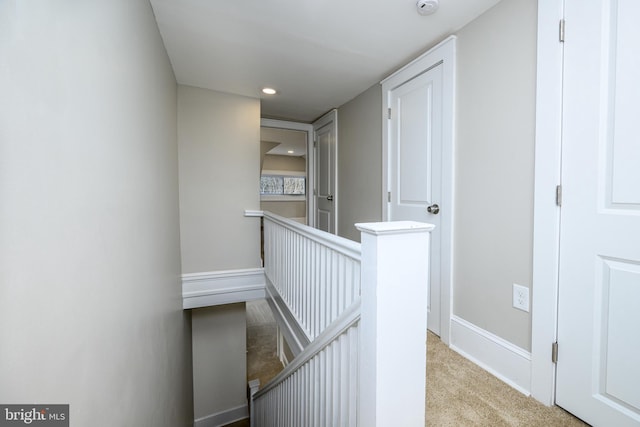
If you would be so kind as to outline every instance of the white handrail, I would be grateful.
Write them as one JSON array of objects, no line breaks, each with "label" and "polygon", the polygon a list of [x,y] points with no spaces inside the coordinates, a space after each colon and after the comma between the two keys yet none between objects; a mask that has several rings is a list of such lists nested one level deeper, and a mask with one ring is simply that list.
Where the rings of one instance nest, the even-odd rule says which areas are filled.
[{"label": "white handrail", "polygon": [[361,245],[357,242],[316,229],[292,220],[272,213],[264,210],[263,217],[288,229],[292,230],[301,235],[318,242],[339,252],[344,254],[349,257],[360,260],[361,252]]},{"label": "white handrail", "polygon": [[360,320],[360,302],[358,301],[347,310],[319,336],[300,354],[290,363],[275,377],[258,392],[254,395],[258,398],[277,386],[278,384],[288,377],[300,367],[305,364],[325,348],[337,338],[354,325]]},{"label": "white handrail", "polygon": [[359,362],[358,357],[360,308],[358,303],[348,310],[299,355],[276,377],[252,397],[252,422],[254,426],[356,426],[358,414],[358,385]]}]

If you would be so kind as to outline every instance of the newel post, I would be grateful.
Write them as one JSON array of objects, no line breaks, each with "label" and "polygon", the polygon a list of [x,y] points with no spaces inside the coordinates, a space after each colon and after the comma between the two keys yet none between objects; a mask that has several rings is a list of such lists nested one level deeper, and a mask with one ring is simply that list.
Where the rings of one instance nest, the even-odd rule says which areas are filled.
[{"label": "newel post", "polygon": [[430,231],[435,227],[431,224],[403,221],[393,222],[355,224],[361,232],[361,280],[360,399],[359,425],[370,427],[403,426],[425,426],[427,304],[429,273],[429,253]]}]

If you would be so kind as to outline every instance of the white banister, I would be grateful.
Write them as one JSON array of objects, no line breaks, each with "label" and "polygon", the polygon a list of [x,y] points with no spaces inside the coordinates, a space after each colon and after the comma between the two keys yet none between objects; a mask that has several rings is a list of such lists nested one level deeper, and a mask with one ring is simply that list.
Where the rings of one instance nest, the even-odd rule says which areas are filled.
[{"label": "white banister", "polygon": [[252,398],[252,423],[256,426],[354,426],[369,427],[392,426],[423,426],[425,419],[425,397],[427,306],[429,271],[429,237],[434,225],[412,222],[369,223],[356,225],[362,233],[362,245],[304,226],[266,212],[264,216],[265,268],[268,295],[272,306],[288,313],[308,337],[308,341],[289,365]]},{"label": "white banister", "polygon": [[360,401],[359,426],[423,426],[425,422],[426,374],[426,347],[429,268],[429,238],[434,225],[414,222],[389,222],[381,223],[355,224],[362,234],[362,267],[360,374]]}]

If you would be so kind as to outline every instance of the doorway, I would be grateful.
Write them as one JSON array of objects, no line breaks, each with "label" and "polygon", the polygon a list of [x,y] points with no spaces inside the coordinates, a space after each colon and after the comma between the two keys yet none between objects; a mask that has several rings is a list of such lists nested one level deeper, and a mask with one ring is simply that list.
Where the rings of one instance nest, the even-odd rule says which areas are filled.
[{"label": "doorway", "polygon": [[313,208],[315,204],[311,196],[313,185],[313,173],[312,126],[306,124],[268,119],[261,119],[261,160],[260,165],[261,177],[260,186],[261,210],[265,210],[307,225],[314,226]]},{"label": "doorway", "polygon": [[[640,33],[635,23],[640,14],[640,5],[632,0],[600,0],[586,3],[573,0],[565,0],[562,5],[542,1],[539,5],[538,106],[536,138],[536,183],[534,253],[534,292],[532,344],[532,395],[547,404],[556,403],[593,425],[640,426],[640,397],[637,387],[640,377],[637,360],[640,355],[640,343],[635,327],[640,321],[634,302],[640,298],[640,201],[638,163],[640,148],[635,132],[635,105],[640,94],[638,53]],[[564,43],[559,43],[557,37],[558,21],[569,25]],[[557,350],[554,364],[549,356],[554,341]]]},{"label": "doorway", "polygon": [[442,341],[449,345],[451,306],[450,294],[451,277],[453,206],[453,112],[455,39],[453,35],[382,82],[384,114],[388,120],[383,120],[383,220],[410,220],[435,224],[436,228],[431,236],[430,267],[429,291],[427,328],[441,337]]},{"label": "doorway", "polygon": [[636,21],[640,16],[640,4],[635,0],[594,0],[586,3],[578,0],[565,0],[565,19],[571,23],[572,38],[565,43],[564,58],[562,149],[562,190],[559,266],[558,327],[558,345],[556,403],[592,425],[640,426],[640,337],[637,328],[640,323],[640,313],[637,309],[640,293],[640,143],[637,136],[637,103],[640,93],[639,73],[640,31]]}]

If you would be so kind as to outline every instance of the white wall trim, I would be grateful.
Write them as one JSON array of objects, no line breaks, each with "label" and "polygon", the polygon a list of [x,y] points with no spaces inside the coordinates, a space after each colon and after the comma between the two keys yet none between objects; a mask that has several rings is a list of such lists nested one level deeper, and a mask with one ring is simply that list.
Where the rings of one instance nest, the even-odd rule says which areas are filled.
[{"label": "white wall trim", "polygon": [[525,395],[530,395],[531,377],[531,354],[525,350],[457,316],[453,316],[451,320],[451,343],[450,348],[487,371]]},{"label": "white wall trim", "polygon": [[256,300],[265,298],[265,277],[263,268],[245,269],[183,274],[182,277],[183,309],[188,309]]},{"label": "white wall trim", "polygon": [[455,211],[454,200],[454,183],[455,171],[454,154],[455,132],[455,113],[456,45],[456,36],[451,35],[430,50],[403,67],[382,81],[383,105],[383,148],[382,157],[383,171],[382,175],[383,181],[381,198],[382,202],[383,220],[389,221],[387,195],[390,187],[389,178],[389,126],[386,113],[390,105],[390,91],[412,78],[442,63],[443,67],[443,134],[442,157],[442,200],[441,205],[447,207],[441,211],[441,222],[440,226],[441,240],[441,322],[440,338],[446,344],[450,343],[450,322],[452,311],[452,299],[451,294],[453,271],[453,216]]},{"label": "white wall trim", "polygon": [[315,189],[315,156],[313,144],[313,127],[311,124],[271,119],[261,118],[261,127],[267,127],[274,128],[295,130],[307,132],[307,163],[306,167],[307,177],[307,211],[308,225],[315,228],[315,199],[309,189]]},{"label": "white wall trim", "polygon": [[560,226],[560,210],[555,201],[555,188],[561,181],[561,164],[563,44],[558,41],[558,23],[564,14],[562,1],[550,0],[538,0],[537,60],[536,117],[534,195],[534,212],[532,302],[532,340],[531,393],[534,398],[544,404],[551,405],[555,402],[555,367],[550,356],[552,342],[556,342],[559,246]]},{"label": "white wall trim", "polygon": [[194,427],[218,427],[244,419],[249,418],[249,409],[248,404],[238,406],[206,416],[199,418],[194,421]]}]

